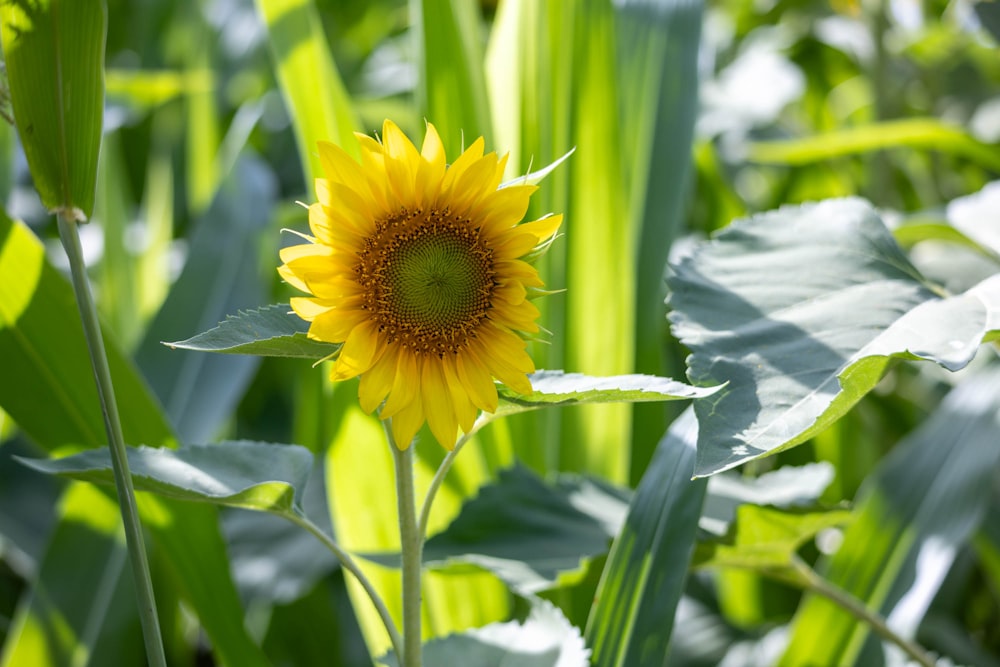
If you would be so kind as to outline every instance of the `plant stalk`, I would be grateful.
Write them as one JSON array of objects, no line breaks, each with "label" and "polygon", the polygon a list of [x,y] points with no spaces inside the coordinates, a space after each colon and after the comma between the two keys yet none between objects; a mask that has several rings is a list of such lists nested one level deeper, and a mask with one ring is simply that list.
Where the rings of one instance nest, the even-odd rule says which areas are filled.
[{"label": "plant stalk", "polygon": [[862,622],[867,624],[881,638],[897,646],[916,662],[924,667],[935,667],[936,662],[920,645],[898,634],[890,628],[882,616],[870,610],[856,598],[829,582],[818,574],[807,564],[795,555],[792,561],[793,568],[801,577],[806,589],[828,599]]},{"label": "plant stalk", "polygon": [[375,589],[370,580],[366,577],[350,554],[342,549],[339,545],[317,526],[307,516],[297,513],[282,515],[311,533],[338,558],[344,569],[354,575],[372,602],[389,635],[393,649],[398,655],[402,655],[403,642],[400,634],[384,602]]},{"label": "plant stalk", "polygon": [[422,667],[422,642],[421,619],[422,593],[421,582],[423,541],[418,524],[415,504],[413,443],[403,451],[397,447],[387,422],[383,422],[390,448],[393,454],[395,466],[402,564],[403,646],[403,652],[399,660],[401,667]]},{"label": "plant stalk", "polygon": [[118,499],[123,521],[129,558],[135,584],[140,618],[149,667],[167,667],[153,589],[127,456],[119,414],[97,312],[90,291],[77,224],[60,213],[57,218],[60,237],[70,263],[72,280],[94,373],[109,445]]}]

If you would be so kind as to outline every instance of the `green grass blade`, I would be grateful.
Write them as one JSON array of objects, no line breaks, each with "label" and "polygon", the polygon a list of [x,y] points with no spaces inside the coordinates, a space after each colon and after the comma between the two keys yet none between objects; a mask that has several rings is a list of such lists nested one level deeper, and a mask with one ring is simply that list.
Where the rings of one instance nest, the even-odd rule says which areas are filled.
[{"label": "green grass blade", "polygon": [[306,190],[311,192],[313,179],[323,175],[316,143],[320,140],[327,140],[338,144],[350,154],[358,154],[357,143],[351,133],[360,127],[351,105],[350,99],[334,63],[325,37],[321,20],[312,0],[257,0],[257,5],[267,27],[269,41],[275,61],[278,81],[291,118],[306,181]]},{"label": "green grass blade", "polygon": [[103,0],[24,0],[0,5],[0,30],[15,119],[35,185],[45,206],[74,220],[87,220],[93,211],[102,127],[104,92],[104,55],[107,26],[107,9]]},{"label": "green grass blade", "polygon": [[676,608],[681,596],[693,548],[706,487],[705,480],[692,480],[698,427],[693,411],[689,409],[678,418],[661,441],[656,454],[632,501],[624,526],[613,544],[587,625],[586,637],[593,650],[592,664],[596,667],[631,667],[662,666],[665,662]]},{"label": "green grass blade", "polygon": [[[482,31],[478,4],[470,0],[412,0],[410,4],[413,28],[417,41],[417,60],[419,68],[417,103],[419,111],[438,129],[444,143],[454,151],[463,145],[468,145],[478,136],[485,136],[490,144],[492,136],[483,65]],[[498,151],[505,152],[505,147],[497,146]]]}]

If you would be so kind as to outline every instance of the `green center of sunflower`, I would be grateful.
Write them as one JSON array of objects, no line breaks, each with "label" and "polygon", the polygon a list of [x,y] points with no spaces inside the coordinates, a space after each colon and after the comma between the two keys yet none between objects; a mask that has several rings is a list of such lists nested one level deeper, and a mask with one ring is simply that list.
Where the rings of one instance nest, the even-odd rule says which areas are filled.
[{"label": "green center of sunflower", "polygon": [[421,353],[442,355],[446,352],[457,352],[487,315],[496,283],[491,250],[484,245],[469,220],[450,216],[447,211],[406,212],[376,225],[376,234],[367,240],[356,269],[363,287],[365,306],[374,314],[380,329],[389,342],[398,342]]}]

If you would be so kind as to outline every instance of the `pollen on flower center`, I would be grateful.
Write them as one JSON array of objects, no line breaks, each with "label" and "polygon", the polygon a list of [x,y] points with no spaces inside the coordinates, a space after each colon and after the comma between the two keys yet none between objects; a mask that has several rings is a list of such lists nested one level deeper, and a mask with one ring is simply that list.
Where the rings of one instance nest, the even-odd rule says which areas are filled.
[{"label": "pollen on flower center", "polygon": [[388,343],[398,342],[418,353],[441,356],[446,352],[457,353],[489,312],[496,282],[491,250],[481,242],[478,232],[468,220],[450,215],[448,211],[428,210],[405,211],[376,224],[376,233],[367,239],[355,269],[364,291],[365,306],[374,316]]}]

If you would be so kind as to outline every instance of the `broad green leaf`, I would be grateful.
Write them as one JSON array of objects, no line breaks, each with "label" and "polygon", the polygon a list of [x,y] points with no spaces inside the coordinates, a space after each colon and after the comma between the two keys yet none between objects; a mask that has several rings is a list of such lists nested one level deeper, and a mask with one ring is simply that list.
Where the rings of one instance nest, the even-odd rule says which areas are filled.
[{"label": "broad green leaf", "polygon": [[[434,124],[441,134],[444,145],[454,152],[459,147],[469,145],[476,137],[485,136],[490,142],[492,134],[483,65],[481,16],[478,4],[472,0],[416,0],[410,3],[412,28],[416,49],[415,59],[419,70],[417,90],[417,107],[426,119]],[[500,153],[506,152],[505,147],[497,147]]]},{"label": "broad green leaf", "polygon": [[[189,445],[176,449],[139,447],[128,449],[128,459],[136,489],[179,500],[196,501],[281,514],[287,514],[300,510],[300,499],[312,462],[312,453],[300,446],[242,441],[227,441],[211,445]],[[19,459],[39,471],[88,482],[110,485],[114,483],[113,472],[109,452],[103,448],[58,459]]]},{"label": "broad green leaf", "polygon": [[756,162],[768,164],[799,165],[821,162],[837,157],[860,154],[891,148],[932,149],[965,158],[993,171],[1000,171],[1000,159],[995,148],[978,141],[962,128],[933,119],[914,118],[888,121],[833,131],[812,137],[782,141],[762,142],[750,145],[749,158]]},{"label": "broad green leaf", "polygon": [[949,223],[958,231],[992,253],[991,257],[995,259],[1000,256],[1000,231],[995,223],[996,212],[1000,206],[1000,181],[995,181],[988,184],[976,193],[955,199],[949,202],[946,209],[946,216]]},{"label": "broad green leaf", "polygon": [[478,495],[465,503],[460,514],[446,530],[428,539],[424,552],[425,563],[431,568],[449,568],[456,564],[468,564],[490,570],[519,594],[528,595],[555,587],[561,574],[578,571],[584,559],[605,553],[623,518],[627,501],[620,494],[586,479],[563,480],[555,485],[548,485],[522,465],[501,471],[497,481],[481,488]]},{"label": "broad green leaf", "polygon": [[723,542],[710,542],[702,544],[696,552],[694,566],[701,567],[741,568],[767,573],[778,573],[786,571],[789,576],[794,576],[790,570],[793,558],[799,548],[821,531],[848,523],[852,519],[850,510],[837,509],[816,511],[807,509],[801,510],[780,509],[747,504],[737,508],[731,543]]},{"label": "broad green leaf", "polygon": [[339,350],[340,345],[310,339],[307,335],[309,324],[293,313],[287,304],[276,304],[253,310],[242,311],[237,315],[230,315],[216,327],[188,339],[165,344],[170,347],[197,351],[302,358],[317,360],[328,357]]},{"label": "broad green leaf", "polygon": [[587,623],[586,636],[594,651],[593,662],[594,667],[665,665],[670,635],[689,565],[706,485],[705,480],[692,480],[698,425],[692,410],[688,408],[674,423],[660,442],[653,459],[635,494],[623,527],[613,545],[596,594],[596,599]]},{"label": "broad green leaf", "polygon": [[333,141],[352,154],[357,154],[357,143],[352,132],[360,127],[354,114],[349,97],[332,58],[319,14],[312,0],[257,0],[257,6],[266,27],[279,85],[291,118],[305,178],[306,189],[311,191],[313,180],[323,175],[317,145],[320,140]]},{"label": "broad green leaf", "polygon": [[253,258],[257,256],[261,235],[267,228],[274,202],[275,186],[273,174],[265,165],[250,157],[239,161],[220,189],[208,213],[201,217],[191,239],[191,250],[181,275],[173,285],[166,300],[152,321],[136,353],[136,363],[144,373],[175,427],[178,437],[185,442],[206,442],[213,438],[222,424],[230,417],[261,361],[252,357],[229,357],[169,349],[159,342],[205,328],[229,313],[258,304],[265,299],[266,278]]},{"label": "broad green leaf", "polygon": [[[105,445],[104,423],[70,283],[46,261],[41,243],[23,224],[15,223],[0,212],[0,358],[4,358],[4,371],[18,382],[0,382],[0,405],[38,445],[49,451],[68,445],[98,447]],[[141,503],[142,518],[162,548],[164,565],[176,575],[179,589],[201,621],[218,654],[229,664],[265,665],[259,649],[251,643],[241,620],[242,609],[233,588],[215,514],[208,508],[163,502]],[[72,568],[76,594],[64,604],[52,597],[34,596],[19,611],[4,647],[4,665],[68,665],[69,656],[88,647],[77,642],[88,639],[84,631],[100,617],[89,605],[100,601],[116,583],[113,573],[85,577],[78,562]],[[174,440],[164,415],[144,384],[116,343],[105,340],[127,441],[168,445]],[[67,554],[105,548],[114,535],[94,530],[91,524],[119,520],[118,508],[89,503],[86,517],[63,512],[40,565],[35,586],[57,585],[66,576]],[[118,542],[113,552],[106,552],[102,562],[124,564],[124,545]],[[45,634],[49,623],[67,621],[66,632],[56,637]]]},{"label": "broad green leaf", "polygon": [[[963,380],[920,428],[898,444],[860,491],[853,523],[846,529],[839,551],[817,567],[823,576],[884,616],[895,631],[911,639],[955,558],[980,524],[989,507],[990,491],[1000,464],[1000,448],[996,447],[1000,416],[1000,371],[995,366]],[[803,603],[793,623],[791,638],[781,665],[821,665],[872,664],[867,651],[878,650],[867,627],[823,598],[811,597]]]},{"label": "broad green leaf", "polygon": [[0,4],[0,31],[15,120],[34,183],[46,208],[77,221],[87,220],[93,211],[102,126],[104,94],[104,57],[107,26],[107,9],[103,0],[25,0]]},{"label": "broad green leaf", "polygon": [[499,387],[500,405],[495,416],[501,416],[540,408],[595,403],[645,402],[704,398],[717,392],[721,387],[695,387],[667,378],[645,375],[625,375],[605,377],[597,377],[574,373],[541,370],[529,376],[534,391],[530,394],[520,395],[503,386]]},{"label": "broad green leaf", "polygon": [[966,366],[984,340],[990,340],[1000,328],[1000,275],[988,279],[960,295],[944,298],[937,295],[905,257],[875,212],[863,200],[845,199],[782,209],[736,223],[677,262],[668,280],[674,332],[691,351],[688,374],[694,385],[730,384],[714,395],[694,402],[701,423],[697,475],[712,474],[801,443],[840,417],[877,383],[892,358],[931,360],[952,371]]},{"label": "broad green leaf", "polygon": [[[428,665],[474,665],[478,667],[506,667],[511,664],[520,667],[589,667],[589,653],[578,630],[569,623],[558,608],[544,600],[533,600],[531,612],[523,623],[515,622],[497,623],[427,642],[423,648],[424,663]],[[379,662],[390,667],[398,667],[399,661],[391,651],[387,656],[379,658]]]},{"label": "broad green leaf", "polygon": [[972,5],[983,27],[987,30],[994,40],[1000,43],[1000,6],[995,2],[991,0],[980,0]]}]

